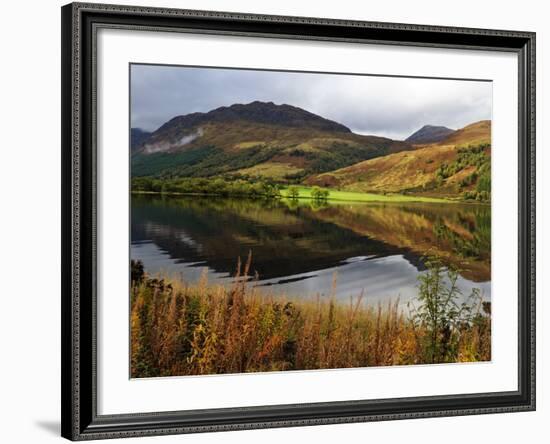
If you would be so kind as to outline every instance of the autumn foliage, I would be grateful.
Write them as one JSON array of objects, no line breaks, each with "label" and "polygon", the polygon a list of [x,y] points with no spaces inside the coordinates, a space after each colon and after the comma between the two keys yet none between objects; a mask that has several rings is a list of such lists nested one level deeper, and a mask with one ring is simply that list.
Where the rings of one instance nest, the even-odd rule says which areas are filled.
[{"label": "autumn foliage", "polygon": [[[337,284],[335,275],[332,295],[310,299],[290,299],[265,293],[249,279],[250,257],[244,266],[238,265],[232,288],[209,284],[205,272],[198,283],[191,285],[179,279],[155,278],[145,275],[139,263],[132,263],[131,304],[131,376],[135,378],[162,376],[192,375],[359,367],[490,360],[490,316],[486,305],[472,305],[468,311],[471,315],[452,325],[442,322],[434,326],[433,319],[423,322],[421,298],[412,314],[402,308],[397,301],[373,306],[366,304],[362,294],[343,303],[333,296]],[[447,349],[441,349],[447,343],[453,345]]]}]

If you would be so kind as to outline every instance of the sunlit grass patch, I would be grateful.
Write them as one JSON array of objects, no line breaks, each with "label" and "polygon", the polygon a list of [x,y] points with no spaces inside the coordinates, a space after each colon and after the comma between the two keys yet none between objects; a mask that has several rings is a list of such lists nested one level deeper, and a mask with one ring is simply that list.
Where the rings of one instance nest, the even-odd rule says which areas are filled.
[{"label": "sunlit grass patch", "polygon": [[[329,193],[328,200],[333,201],[373,202],[422,202],[445,203],[453,202],[452,200],[448,199],[437,198],[399,194],[383,194],[367,193],[344,191],[335,190],[328,188]],[[311,190],[312,192],[313,187],[298,186],[299,195],[296,198],[303,199],[312,199]],[[289,198],[288,189],[287,187],[281,191],[281,196]]]}]

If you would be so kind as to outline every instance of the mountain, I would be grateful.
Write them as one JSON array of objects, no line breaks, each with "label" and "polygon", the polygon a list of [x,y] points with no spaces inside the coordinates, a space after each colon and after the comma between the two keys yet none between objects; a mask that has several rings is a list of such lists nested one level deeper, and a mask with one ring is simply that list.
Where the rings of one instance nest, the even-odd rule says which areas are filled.
[{"label": "mountain", "polygon": [[271,127],[281,127],[291,129],[301,129],[306,128],[313,131],[318,131],[338,133],[352,133],[347,127],[299,108],[285,104],[276,106],[273,102],[264,102],[256,101],[245,105],[241,104],[235,104],[228,107],[221,107],[206,113],[199,112],[175,117],[168,121],[152,134],[150,138],[143,146],[143,151],[148,154],[160,152],[175,152],[187,149],[193,141],[205,135],[205,127],[226,127],[232,125],[242,126],[243,123],[251,124],[261,128],[267,125]]},{"label": "mountain", "polygon": [[405,141],[412,144],[429,144],[439,142],[445,139],[449,136],[455,132],[455,131],[446,127],[442,126],[425,125],[420,129],[407,138]]},{"label": "mountain", "polygon": [[130,139],[130,143],[131,151],[133,152],[139,147],[150,137],[151,133],[143,130],[139,128],[131,128]]},{"label": "mountain", "polygon": [[206,113],[194,113],[175,117],[167,122],[138,145],[132,156],[132,176],[206,177],[222,174],[237,174],[268,177],[279,180],[301,180],[312,175],[341,168],[364,160],[414,148],[410,144],[380,137],[354,134],[350,129],[343,125],[289,104],[277,105],[271,102],[256,101],[248,104],[239,104],[218,108]]},{"label": "mountain", "polygon": [[413,193],[421,195],[457,197],[466,192],[476,193],[483,190],[490,193],[491,121],[480,121],[467,126],[451,134],[441,142],[411,151],[404,151],[360,162],[344,168],[310,177],[306,180],[306,184],[338,188],[343,190],[365,192]]}]

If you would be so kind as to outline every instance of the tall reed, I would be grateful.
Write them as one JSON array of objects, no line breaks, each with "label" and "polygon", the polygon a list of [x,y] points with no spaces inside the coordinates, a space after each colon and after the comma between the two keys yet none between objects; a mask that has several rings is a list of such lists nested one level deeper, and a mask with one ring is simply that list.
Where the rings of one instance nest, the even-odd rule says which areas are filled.
[{"label": "tall reed", "polygon": [[470,321],[455,325],[457,334],[452,350],[446,351],[441,360],[430,351],[432,332],[430,324],[408,315],[401,309],[397,300],[386,304],[367,305],[363,294],[346,302],[340,302],[334,297],[337,283],[335,275],[331,294],[327,297],[318,296],[313,299],[292,299],[267,293],[249,283],[250,255],[245,264],[238,263],[233,284],[230,288],[210,284],[204,272],[198,283],[192,285],[180,279],[155,278],[145,275],[137,262],[132,267],[131,302],[131,375],[136,378],[158,376],[193,375],[378,366],[416,364],[440,362],[484,361],[490,359],[490,315],[478,310]]}]

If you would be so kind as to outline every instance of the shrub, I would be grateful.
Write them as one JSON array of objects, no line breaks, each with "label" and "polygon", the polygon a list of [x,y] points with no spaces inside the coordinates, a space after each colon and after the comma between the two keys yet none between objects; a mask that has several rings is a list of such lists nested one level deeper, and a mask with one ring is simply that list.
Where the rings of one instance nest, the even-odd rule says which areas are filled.
[{"label": "shrub", "polygon": [[[471,166],[476,166],[479,174],[483,171],[488,171],[489,187],[490,185],[490,156],[485,151],[490,148],[490,144],[480,144],[474,146],[470,145],[466,147],[462,147],[458,149],[456,159],[450,163],[444,163],[440,165],[435,174],[437,179],[444,180],[464,169]],[[490,191],[490,187],[489,189],[485,191]]]},{"label": "shrub", "polygon": [[424,362],[434,363],[457,362],[460,344],[472,327],[473,321],[480,316],[481,298],[479,289],[473,289],[470,295],[461,303],[462,294],[457,285],[458,271],[452,268],[445,268],[439,259],[431,257],[424,260],[428,270],[418,277],[418,287],[419,291],[416,305],[409,304],[412,314],[411,318],[417,328],[425,330],[427,334],[423,337],[421,343],[424,354]]},{"label": "shrub", "polygon": [[322,201],[328,199],[330,193],[327,189],[323,189],[317,186],[314,186],[311,191],[311,196],[314,200],[318,200]]},{"label": "shrub", "polygon": [[298,199],[299,195],[299,188],[296,186],[293,185],[288,188],[288,192],[287,196],[291,199]]}]

